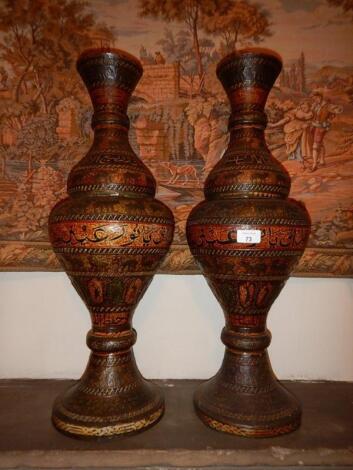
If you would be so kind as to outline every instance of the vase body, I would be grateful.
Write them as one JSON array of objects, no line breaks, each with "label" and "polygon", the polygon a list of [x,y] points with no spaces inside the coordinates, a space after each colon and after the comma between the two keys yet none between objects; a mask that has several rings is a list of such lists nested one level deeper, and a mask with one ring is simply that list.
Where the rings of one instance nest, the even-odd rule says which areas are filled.
[{"label": "vase body", "polygon": [[93,144],[87,154],[70,172],[67,185],[68,198],[59,202],[52,210],[49,219],[49,235],[54,251],[75,288],[85,303],[91,315],[92,327],[87,336],[87,344],[91,351],[87,367],[80,380],[54,402],[52,420],[57,429],[67,434],[78,437],[103,437],[140,431],[156,423],[163,413],[164,401],[158,387],[144,379],[137,368],[132,348],[136,340],[136,333],[132,326],[132,317],[135,309],[172,242],[174,223],[173,215],[165,205],[154,198],[156,185],[152,174],[132,150],[128,140],[129,121],[126,112],[129,98],[142,74],[142,67],[137,59],[118,49],[94,49],[84,52],[78,60],[77,68],[89,92],[94,110],[92,125],[94,132]]},{"label": "vase body", "polygon": [[284,167],[271,155],[264,138],[266,119],[264,108],[268,94],[281,70],[281,60],[274,52],[261,49],[249,49],[236,52],[224,58],[217,67],[217,74],[230,100],[232,113],[229,122],[230,142],[222,158],[215,166],[205,182],[205,200],[192,210],[187,223],[187,237],[191,251],[224,311],[225,325],[221,337],[226,348],[223,362],[219,372],[196,391],[194,401],[197,413],[206,424],[215,429],[242,436],[257,437],[268,437],[291,432],[299,426],[301,414],[300,404],[277,380],[271,368],[267,351],[272,336],[266,327],[266,318],[269,310],[304,251],[310,231],[310,219],[304,205],[288,198],[290,187],[290,178]]}]

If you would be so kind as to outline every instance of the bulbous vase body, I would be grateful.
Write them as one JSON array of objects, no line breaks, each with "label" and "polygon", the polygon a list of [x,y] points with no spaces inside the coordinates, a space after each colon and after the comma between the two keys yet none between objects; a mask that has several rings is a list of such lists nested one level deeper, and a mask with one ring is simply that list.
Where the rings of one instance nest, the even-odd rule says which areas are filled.
[{"label": "bulbous vase body", "polygon": [[156,185],[152,174],[133,152],[128,140],[129,121],[126,112],[129,98],[142,74],[142,67],[136,58],[118,49],[92,49],[83,53],[77,63],[78,70],[90,94],[94,109],[92,124],[94,131],[94,141],[88,153],[70,172],[67,185],[68,198],[59,202],[52,210],[49,220],[49,234],[54,251],[75,288],[85,303],[91,315],[92,327],[87,336],[87,344],[91,351],[89,362],[81,379],[55,401],[52,417],[53,423],[62,432],[78,437],[102,437],[140,431],[156,423],[163,413],[164,401],[158,387],[144,379],[137,368],[132,349],[137,334],[132,327],[132,317],[135,309],[172,242],[174,223],[173,215],[165,205],[154,198]]},{"label": "bulbous vase body", "polygon": [[193,209],[187,222],[187,236],[191,251],[224,311],[225,319],[222,340],[226,347],[223,363],[218,373],[198,389],[195,395],[195,407],[202,420],[214,429],[243,436],[267,437],[291,432],[299,426],[301,414],[299,403],[277,380],[271,368],[267,351],[272,336],[266,327],[266,318],[269,310],[304,251],[310,231],[310,220],[304,205],[288,198],[290,187],[290,178],[284,167],[271,155],[264,138],[266,119],[264,108],[268,94],[281,70],[281,61],[277,54],[267,50],[248,49],[236,52],[224,58],[218,65],[217,74],[230,100],[232,111],[229,123],[230,143],[223,156],[210,173],[205,184],[205,200]]}]

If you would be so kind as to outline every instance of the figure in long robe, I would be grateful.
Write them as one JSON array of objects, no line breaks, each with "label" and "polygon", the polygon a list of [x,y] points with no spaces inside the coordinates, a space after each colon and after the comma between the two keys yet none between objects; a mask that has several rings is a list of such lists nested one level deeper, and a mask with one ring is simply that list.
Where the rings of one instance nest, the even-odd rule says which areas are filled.
[{"label": "figure in long robe", "polygon": [[309,101],[304,101],[296,108],[289,110],[283,118],[275,123],[269,124],[269,128],[283,127],[284,139],[286,146],[286,151],[289,160],[296,160],[301,162],[304,168],[306,168],[306,162],[311,158],[312,140],[312,134],[310,130],[311,121],[313,117],[313,113],[311,110]]}]

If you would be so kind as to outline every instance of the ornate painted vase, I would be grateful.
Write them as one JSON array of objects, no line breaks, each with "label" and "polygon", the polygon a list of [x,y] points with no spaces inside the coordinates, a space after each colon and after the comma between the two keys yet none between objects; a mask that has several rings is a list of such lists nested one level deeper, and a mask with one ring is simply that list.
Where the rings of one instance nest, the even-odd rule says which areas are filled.
[{"label": "ornate painted vase", "polygon": [[192,253],[224,311],[225,325],[221,337],[226,348],[222,366],[215,376],[201,385],[195,394],[194,403],[199,417],[209,426],[217,430],[248,437],[270,437],[291,432],[300,425],[301,409],[297,401],[276,378],[272,370],[267,351],[272,336],[266,326],[266,318],[269,310],[304,251],[310,231],[310,219],[304,205],[288,197],[290,189],[290,178],[284,167],[271,154],[263,137],[267,121],[264,108],[268,94],[281,70],[281,60],[276,53],[263,49],[245,49],[228,55],[218,64],[217,74],[230,100],[232,113],[229,121],[230,141],[224,156],[215,166],[205,182],[205,200],[193,209],[187,222],[187,237]]},{"label": "ornate painted vase", "polygon": [[49,220],[49,235],[54,250],[73,285],[85,303],[91,315],[92,327],[87,336],[87,345],[92,350],[87,367],[80,380],[54,402],[52,420],[58,430],[77,437],[111,436],[143,430],[157,422],[163,414],[164,400],[158,387],[143,378],[136,365],[132,348],[136,340],[136,332],[132,327],[132,317],[135,309],[172,242],[174,226],[173,214],[165,205],[154,198],[156,183],[150,171],[134,153],[128,141],[129,120],[126,113],[129,98],[142,74],[142,66],[136,58],[118,49],[93,49],[84,52],[77,61],[77,68],[89,92],[94,108],[92,122],[94,141],[88,153],[70,172],[67,185],[68,198],[59,202],[52,210]]}]

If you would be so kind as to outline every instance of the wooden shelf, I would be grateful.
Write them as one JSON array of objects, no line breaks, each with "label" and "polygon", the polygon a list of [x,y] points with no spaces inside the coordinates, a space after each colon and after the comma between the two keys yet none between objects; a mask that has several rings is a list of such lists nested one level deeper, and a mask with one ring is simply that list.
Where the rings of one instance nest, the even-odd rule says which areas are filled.
[{"label": "wooden shelf", "polygon": [[174,380],[157,381],[165,389],[166,403],[166,412],[159,424],[147,431],[133,436],[97,441],[82,441],[69,438],[57,432],[52,426],[50,420],[51,406],[55,396],[69,385],[72,381],[44,380],[0,380],[0,468],[66,468],[75,469],[114,468],[157,469],[186,468],[249,469],[253,467],[258,470],[272,468],[288,469],[295,467],[307,469],[353,469],[353,384],[338,382],[306,383],[300,382],[287,382],[287,386],[297,395],[303,406],[303,424],[299,430],[289,435],[270,439],[254,439],[240,438],[213,431],[202,424],[193,411],[192,394],[199,381]]}]

